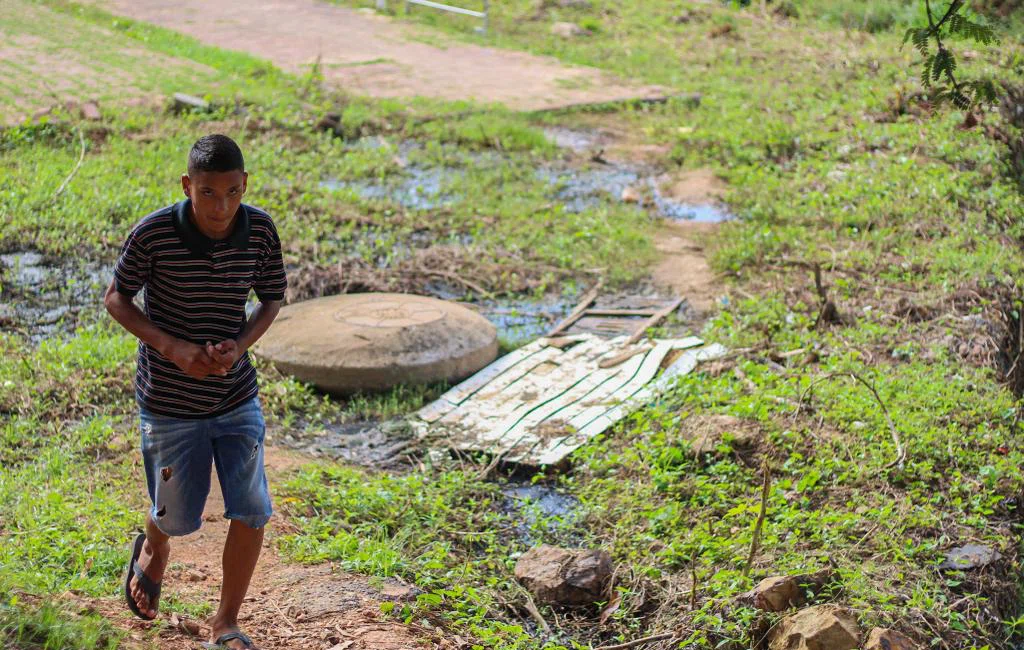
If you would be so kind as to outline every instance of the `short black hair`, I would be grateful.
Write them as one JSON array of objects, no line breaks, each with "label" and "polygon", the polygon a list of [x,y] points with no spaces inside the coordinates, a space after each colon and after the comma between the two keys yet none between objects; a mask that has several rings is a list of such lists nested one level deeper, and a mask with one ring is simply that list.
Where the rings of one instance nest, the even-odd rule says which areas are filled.
[{"label": "short black hair", "polygon": [[201,172],[215,172],[244,171],[244,159],[241,151],[237,144],[229,137],[221,134],[212,134],[203,137],[196,141],[189,152],[188,163],[188,173]]}]

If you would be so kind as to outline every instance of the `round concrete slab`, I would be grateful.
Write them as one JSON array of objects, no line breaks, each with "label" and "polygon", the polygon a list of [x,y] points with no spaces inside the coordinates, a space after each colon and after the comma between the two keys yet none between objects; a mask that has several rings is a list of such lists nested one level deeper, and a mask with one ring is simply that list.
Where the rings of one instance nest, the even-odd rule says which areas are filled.
[{"label": "round concrete slab", "polygon": [[253,349],[256,354],[273,362],[278,369],[331,393],[345,395],[360,391],[383,390],[397,385],[462,380],[496,359],[498,347],[496,329],[486,318],[460,305],[431,298],[404,294],[367,293],[342,295],[311,300],[284,307],[275,322]]}]

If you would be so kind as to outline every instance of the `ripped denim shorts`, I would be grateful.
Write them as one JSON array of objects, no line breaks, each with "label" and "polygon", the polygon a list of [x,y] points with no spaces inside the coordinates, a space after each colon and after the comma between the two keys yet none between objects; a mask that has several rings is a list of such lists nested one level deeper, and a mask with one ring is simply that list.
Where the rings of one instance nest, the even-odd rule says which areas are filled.
[{"label": "ripped denim shorts", "polygon": [[211,466],[215,464],[224,500],[226,518],[239,521],[253,528],[262,528],[273,513],[264,466],[263,444],[265,424],[258,396],[229,412],[208,419],[185,419],[158,415],[140,407],[142,450],[149,494],[152,503],[151,516],[158,528],[169,536],[187,535],[199,529],[211,483]]}]

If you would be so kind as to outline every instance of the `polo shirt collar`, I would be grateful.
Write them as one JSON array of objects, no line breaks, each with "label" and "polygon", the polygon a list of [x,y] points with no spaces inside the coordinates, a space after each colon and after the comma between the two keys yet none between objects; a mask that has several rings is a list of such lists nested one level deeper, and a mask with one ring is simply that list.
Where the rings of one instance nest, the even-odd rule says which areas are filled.
[{"label": "polo shirt collar", "polygon": [[[193,252],[200,255],[204,255],[210,252],[218,240],[211,239],[198,230],[189,217],[191,210],[191,199],[186,199],[172,206],[172,212],[174,227],[176,232],[186,246]],[[224,240],[237,249],[244,250],[248,248],[250,233],[250,219],[246,205],[242,204],[239,208],[232,233]]]}]

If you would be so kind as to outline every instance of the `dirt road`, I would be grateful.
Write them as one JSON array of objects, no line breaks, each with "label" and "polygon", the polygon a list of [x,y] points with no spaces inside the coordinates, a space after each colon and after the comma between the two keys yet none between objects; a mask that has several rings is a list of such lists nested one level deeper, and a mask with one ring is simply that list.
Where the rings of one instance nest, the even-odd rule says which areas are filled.
[{"label": "dirt road", "polygon": [[[567,66],[553,59],[512,51],[448,41],[443,35],[384,17],[319,0],[265,0],[257,3],[243,0],[101,0],[97,3],[112,12],[184,33],[210,45],[252,53],[292,72],[307,72],[318,57],[325,78],[354,93],[380,97],[430,97],[448,100],[474,100],[484,103],[498,102],[517,110],[534,110],[579,103],[612,101],[661,94],[658,88],[631,86],[597,69]],[[538,29],[547,29],[547,25],[538,23]]]}]

